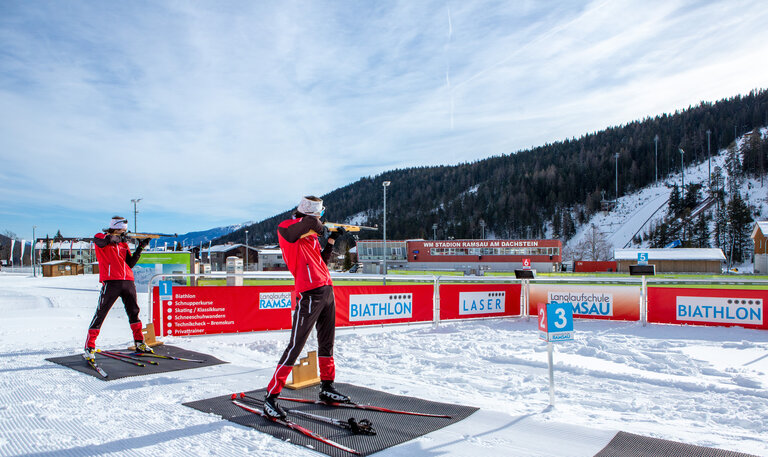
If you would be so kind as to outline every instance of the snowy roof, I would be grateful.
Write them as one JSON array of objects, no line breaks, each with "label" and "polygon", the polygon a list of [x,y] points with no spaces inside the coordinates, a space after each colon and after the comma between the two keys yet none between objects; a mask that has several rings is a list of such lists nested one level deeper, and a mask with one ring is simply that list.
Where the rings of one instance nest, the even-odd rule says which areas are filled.
[{"label": "snowy roof", "polygon": [[258,252],[261,255],[281,255],[282,251],[279,249],[259,249]]},{"label": "snowy roof", "polygon": [[[202,252],[208,252],[213,253],[222,252],[226,252],[237,249],[241,247],[247,247],[243,244],[226,244],[224,245],[217,245],[213,246],[209,249],[203,249]],[[258,251],[254,246],[248,246],[248,249],[252,251]]]},{"label": "snowy roof", "polygon": [[751,236],[753,239],[756,235],[758,228],[762,233],[764,237],[768,237],[768,221],[757,221],[752,233]]},{"label": "snowy roof", "polygon": [[618,249],[614,251],[614,260],[632,260],[636,261],[638,258],[638,253],[648,253],[649,260],[696,260],[725,261],[725,257],[721,249],[715,248],[673,248],[669,249]]},{"label": "snowy roof", "polygon": [[[49,249],[54,250],[62,249],[63,250],[70,250],[70,245],[73,250],[90,250],[92,247],[90,241],[65,241],[57,242],[51,241],[49,244]],[[41,241],[37,240],[39,241],[35,245],[35,250],[40,250],[45,249],[45,241]]]},{"label": "snowy roof", "polygon": [[68,264],[76,264],[78,263],[68,260],[57,260],[55,261],[51,261],[42,263],[41,265],[49,265]]}]

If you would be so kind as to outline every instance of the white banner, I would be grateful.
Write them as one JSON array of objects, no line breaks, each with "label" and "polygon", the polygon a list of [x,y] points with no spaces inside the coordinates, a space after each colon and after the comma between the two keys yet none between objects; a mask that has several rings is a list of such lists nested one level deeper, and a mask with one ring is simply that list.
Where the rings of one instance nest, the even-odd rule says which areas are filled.
[{"label": "white banner", "polygon": [[13,240],[12,238],[11,243],[9,258],[9,260],[12,264],[13,262],[13,253],[15,242],[14,238]]},{"label": "white banner", "polygon": [[21,249],[20,258],[21,264],[23,267],[23,260],[25,248],[25,240],[22,239],[21,242]]}]

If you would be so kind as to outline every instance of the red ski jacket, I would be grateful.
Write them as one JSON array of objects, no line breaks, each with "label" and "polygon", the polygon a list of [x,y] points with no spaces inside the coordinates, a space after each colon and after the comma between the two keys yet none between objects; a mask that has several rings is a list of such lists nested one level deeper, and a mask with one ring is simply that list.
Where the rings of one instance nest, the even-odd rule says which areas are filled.
[{"label": "red ski jacket", "polygon": [[323,232],[324,227],[317,217],[311,216],[306,216],[302,218],[285,220],[278,225],[278,238],[285,262],[294,278],[295,291],[299,293],[327,285],[333,285],[327,265],[334,246],[329,242],[321,252],[319,239],[317,234]]},{"label": "red ski jacket", "polygon": [[94,237],[95,251],[99,266],[99,278],[100,282],[111,280],[134,280],[132,269],[140,257],[141,249],[137,249],[132,256],[129,245],[118,236],[101,233],[97,233]]}]

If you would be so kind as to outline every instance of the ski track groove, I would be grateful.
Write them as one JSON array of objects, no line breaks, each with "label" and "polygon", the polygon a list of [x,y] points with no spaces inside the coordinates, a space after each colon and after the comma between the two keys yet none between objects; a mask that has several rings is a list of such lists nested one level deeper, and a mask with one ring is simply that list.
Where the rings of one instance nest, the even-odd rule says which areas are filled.
[{"label": "ski track groove", "polygon": [[[296,450],[294,445],[277,443],[270,436],[251,432],[248,428],[226,422],[216,416],[204,415],[183,406],[182,402],[223,394],[214,376],[205,389],[210,395],[190,389],[201,380],[192,376],[185,383],[182,377],[170,380],[167,373],[143,378],[128,378],[106,382],[62,367],[55,375],[58,383],[55,387],[71,393],[69,397],[46,399],[46,395],[56,395],[49,384],[50,369],[25,370],[26,376],[4,376],[0,398],[0,457],[13,456],[88,456],[108,454],[118,454],[122,456],[168,456],[213,455],[227,457],[257,452],[261,449],[282,449],[286,455]],[[131,425],[125,428],[123,433],[107,437],[99,432],[101,422],[110,418],[100,413],[110,410],[113,404],[130,405],[121,415],[129,415]],[[60,354],[50,353],[33,356],[13,356],[0,361],[0,371],[17,369],[42,363],[57,366],[42,359]],[[94,410],[85,420],[81,420],[83,408]],[[212,440],[220,444],[213,448],[208,445]],[[192,371],[175,373],[193,375]]]}]

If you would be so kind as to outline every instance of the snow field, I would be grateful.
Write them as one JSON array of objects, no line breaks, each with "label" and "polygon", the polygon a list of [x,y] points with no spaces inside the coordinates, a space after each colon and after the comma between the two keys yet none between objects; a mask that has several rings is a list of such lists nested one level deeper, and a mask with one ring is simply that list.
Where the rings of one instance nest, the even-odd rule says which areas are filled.
[{"label": "snow field", "polygon": [[[768,332],[744,329],[641,324],[632,322],[575,321],[575,341],[555,344],[556,407],[549,409],[546,344],[538,339],[536,320],[520,318],[441,323],[438,328],[427,325],[338,329],[335,352],[338,380],[392,393],[480,407],[478,413],[450,427],[380,453],[384,456],[467,455],[481,451],[487,455],[595,455],[594,443],[609,440],[618,430],[693,444],[768,456]],[[97,301],[99,286],[96,276],[37,278],[0,273],[0,442],[0,456],[35,455],[178,455],[229,456],[251,454],[272,457],[288,455],[311,456],[319,454],[183,406],[184,402],[264,387],[288,338],[288,331],[164,339],[167,343],[216,356],[230,364],[105,382],[43,360],[48,357],[72,354],[80,349]],[[127,320],[119,300],[105,322],[98,344],[105,348],[123,347],[131,340]],[[146,294],[139,294],[140,305],[146,309]],[[304,351],[316,348],[316,342],[311,338]]]}]

